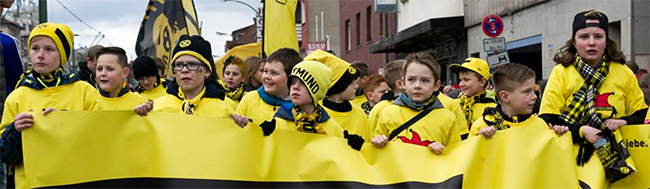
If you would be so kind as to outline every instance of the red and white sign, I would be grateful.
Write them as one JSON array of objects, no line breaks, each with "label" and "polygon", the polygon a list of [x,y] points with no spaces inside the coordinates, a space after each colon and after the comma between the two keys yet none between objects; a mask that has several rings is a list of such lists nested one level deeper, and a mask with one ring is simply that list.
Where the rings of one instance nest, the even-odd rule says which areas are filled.
[{"label": "red and white sign", "polygon": [[325,42],[308,42],[307,47],[307,54],[309,54],[319,49],[322,50],[327,50],[327,43]]},{"label": "red and white sign", "polygon": [[497,15],[489,15],[484,18],[484,19],[482,23],[482,28],[484,33],[489,37],[498,37],[502,32],[504,28],[504,24],[502,19]]}]

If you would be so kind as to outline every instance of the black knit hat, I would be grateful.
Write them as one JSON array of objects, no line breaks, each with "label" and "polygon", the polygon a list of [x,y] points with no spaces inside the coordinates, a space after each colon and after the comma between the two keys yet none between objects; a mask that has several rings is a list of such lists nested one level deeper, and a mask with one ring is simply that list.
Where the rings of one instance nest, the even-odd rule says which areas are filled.
[{"label": "black knit hat", "polygon": [[214,61],[212,57],[211,44],[200,36],[196,35],[189,37],[191,36],[185,35],[180,36],[178,44],[175,47],[173,51],[173,57],[171,61],[173,63],[179,57],[183,55],[190,55],[200,60],[209,68],[210,72],[214,73]]},{"label": "black knit hat", "polygon": [[345,91],[351,83],[353,83],[360,75],[360,74],[354,67],[350,66],[336,82],[337,83],[333,84],[327,92],[327,95],[339,94]]},{"label": "black knit hat", "polygon": [[[608,36],[608,16],[603,13],[596,10],[588,10],[590,11],[585,11],[578,13],[574,16],[573,25],[573,30],[572,37],[573,35],[574,37],[578,30],[588,27],[598,27],[604,30],[607,36]],[[600,23],[586,23],[588,16],[592,15],[593,14],[597,15],[599,22]]]},{"label": "black knit hat", "polygon": [[161,77],[159,75],[159,70],[158,70],[154,60],[151,57],[143,55],[138,57],[133,61],[133,62],[132,66],[135,78],[137,79],[146,76],[156,76],[157,78]]}]

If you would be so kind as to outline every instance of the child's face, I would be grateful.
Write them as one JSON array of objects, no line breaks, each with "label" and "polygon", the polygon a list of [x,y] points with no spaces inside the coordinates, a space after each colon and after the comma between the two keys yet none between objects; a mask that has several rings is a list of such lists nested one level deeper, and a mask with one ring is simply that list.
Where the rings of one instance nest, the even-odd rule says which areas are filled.
[{"label": "child's face", "polygon": [[432,95],[436,88],[436,82],[431,69],[424,65],[419,63],[414,62],[408,65],[405,75],[405,83],[406,91],[409,96],[414,102],[418,103],[422,103],[429,99]]},{"label": "child's face", "polygon": [[516,87],[513,92],[503,91],[501,92],[505,92],[505,97],[500,99],[504,99],[503,104],[505,106],[510,106],[513,111],[514,115],[523,115],[532,113],[537,97],[534,91],[535,87],[535,79],[531,78],[523,83]]},{"label": "child's face", "polygon": [[487,82],[484,78],[479,79],[474,72],[470,71],[460,71],[459,74],[460,83],[459,85],[461,90],[464,95],[468,96],[472,96],[477,94],[480,93],[485,90],[483,87],[485,82]]},{"label": "child's face", "polygon": [[255,82],[259,84],[262,84],[263,82],[263,78],[262,80],[264,68],[266,63],[261,63],[257,70],[254,73],[251,79]]},{"label": "child's face", "polygon": [[282,63],[275,61],[269,62],[265,64],[263,75],[263,84],[265,88],[265,92],[277,97],[284,97],[288,94],[287,79],[287,75],[284,70],[284,66]]},{"label": "child's face", "polygon": [[60,61],[60,55],[55,43],[50,37],[44,37],[39,40],[35,40],[31,43],[29,56],[32,66],[37,73],[42,74],[47,74],[52,72],[56,69],[61,65]]},{"label": "child's face", "polygon": [[130,71],[129,68],[123,68],[118,62],[118,56],[111,54],[105,54],[98,57],[97,61],[96,70],[96,74],[95,79],[100,88],[104,91],[109,92],[113,92],[120,88],[126,77],[128,77]]},{"label": "child's face", "polygon": [[202,88],[206,77],[207,79],[211,74],[201,61],[197,58],[190,55],[183,55],[175,60],[173,70],[174,68],[174,76],[178,84],[183,91],[193,91],[199,88]]},{"label": "child's face", "polygon": [[313,100],[307,88],[303,82],[299,79],[296,77],[292,77],[291,80],[290,93],[291,101],[296,105],[301,105],[312,104]]},{"label": "child's face", "polygon": [[348,87],[340,94],[342,98],[342,100],[354,100],[354,99],[356,96],[356,92],[359,87],[357,81],[361,79],[358,78],[356,79],[348,85]]},{"label": "child's face", "polygon": [[[598,27],[587,27],[577,31],[574,37],[574,42],[573,44],[575,47],[578,55],[586,61],[589,62],[597,62],[602,58],[604,53],[607,46],[607,35],[604,30]],[[599,23],[599,20],[587,20],[586,23]]]},{"label": "child's face", "polygon": [[239,86],[244,80],[244,75],[243,77],[242,71],[239,67],[239,66],[231,64],[226,67],[224,71],[224,79],[227,87],[230,88],[235,88]]},{"label": "child's face", "polygon": [[142,76],[144,77],[137,78],[137,79],[139,83],[146,91],[151,90],[153,89],[156,82],[158,81],[156,76]]},{"label": "child's face", "polygon": [[381,101],[381,96],[390,89],[386,82],[382,82],[378,84],[374,90],[366,93],[367,94],[366,96],[368,100],[370,105],[373,106]]}]

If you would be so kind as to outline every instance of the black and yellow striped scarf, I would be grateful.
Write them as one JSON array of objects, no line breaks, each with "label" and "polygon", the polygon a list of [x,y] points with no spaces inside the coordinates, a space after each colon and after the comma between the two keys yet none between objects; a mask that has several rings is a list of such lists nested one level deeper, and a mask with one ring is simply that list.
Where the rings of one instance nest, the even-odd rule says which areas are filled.
[{"label": "black and yellow striped scarf", "polygon": [[322,134],[327,134],[323,127],[322,128],[320,122],[322,117],[321,112],[322,107],[317,106],[313,113],[309,114],[301,110],[299,106],[295,105],[293,106],[292,111],[294,118],[294,122],[297,130],[302,132]]},{"label": "black and yellow striped scarf", "polygon": [[517,123],[525,121],[532,116],[532,114],[520,115],[515,115],[511,117],[508,117],[502,110],[501,105],[496,106],[498,107],[486,107],[483,113],[483,119],[486,124],[490,126],[494,126],[497,130],[504,130],[509,128],[512,127],[505,122],[508,121],[512,123]]},{"label": "black and yellow striped scarf", "polygon": [[369,104],[369,101],[367,101],[361,104],[361,108],[363,109],[365,114],[368,115],[369,115],[370,111],[371,112],[372,108]]},{"label": "black and yellow striped scarf", "polygon": [[232,100],[239,101],[240,101],[243,96],[243,95],[245,92],[245,83],[240,83],[240,85],[238,87],[234,88],[228,88],[224,81],[219,80],[219,84],[221,84],[225,90],[226,94],[226,96]]},{"label": "black and yellow striped scarf", "polygon": [[33,67],[30,66],[27,71],[22,74],[16,88],[23,86],[29,87],[38,90],[40,90],[51,87],[55,87],[75,82],[80,80],[72,73],[65,73],[64,69],[61,66],[52,72],[47,74],[40,74],[34,71]]},{"label": "black and yellow striped scarf", "polygon": [[602,130],[606,129],[604,122],[596,115],[595,99],[598,88],[602,86],[609,71],[609,62],[601,60],[596,67],[596,69],[593,69],[578,56],[577,56],[573,65],[585,80],[582,86],[577,92],[573,94],[573,98],[571,102],[560,117],[569,124],[579,123],[588,125]]},{"label": "black and yellow striped scarf", "polygon": [[484,91],[480,93],[470,97],[461,93],[460,98],[459,96],[460,106],[463,108],[468,126],[472,127],[470,126],[474,123],[472,121],[473,115],[473,105],[476,103],[485,101],[486,95],[487,94],[485,90]]}]

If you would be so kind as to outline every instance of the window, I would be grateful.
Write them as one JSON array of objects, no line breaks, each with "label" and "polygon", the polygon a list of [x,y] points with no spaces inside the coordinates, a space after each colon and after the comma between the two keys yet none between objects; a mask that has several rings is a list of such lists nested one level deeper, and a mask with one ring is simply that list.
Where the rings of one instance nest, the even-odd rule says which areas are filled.
[{"label": "window", "polygon": [[384,15],[385,14],[381,13],[379,15],[379,36],[382,37],[384,36]]},{"label": "window", "polygon": [[359,47],[361,46],[361,29],[360,22],[361,20],[360,13],[357,13],[356,16],[356,46]]},{"label": "window", "polygon": [[244,37],[244,33],[237,33],[235,36],[234,42],[235,41],[243,40],[241,39]]},{"label": "window", "polygon": [[371,9],[372,11],[371,6],[368,6],[366,10],[366,40],[367,42],[371,42],[372,41],[371,28],[371,18],[372,14]]},{"label": "window", "polygon": [[350,21],[349,19],[345,21],[345,31],[346,29],[345,38],[346,50],[349,51],[351,50],[351,34]]}]

